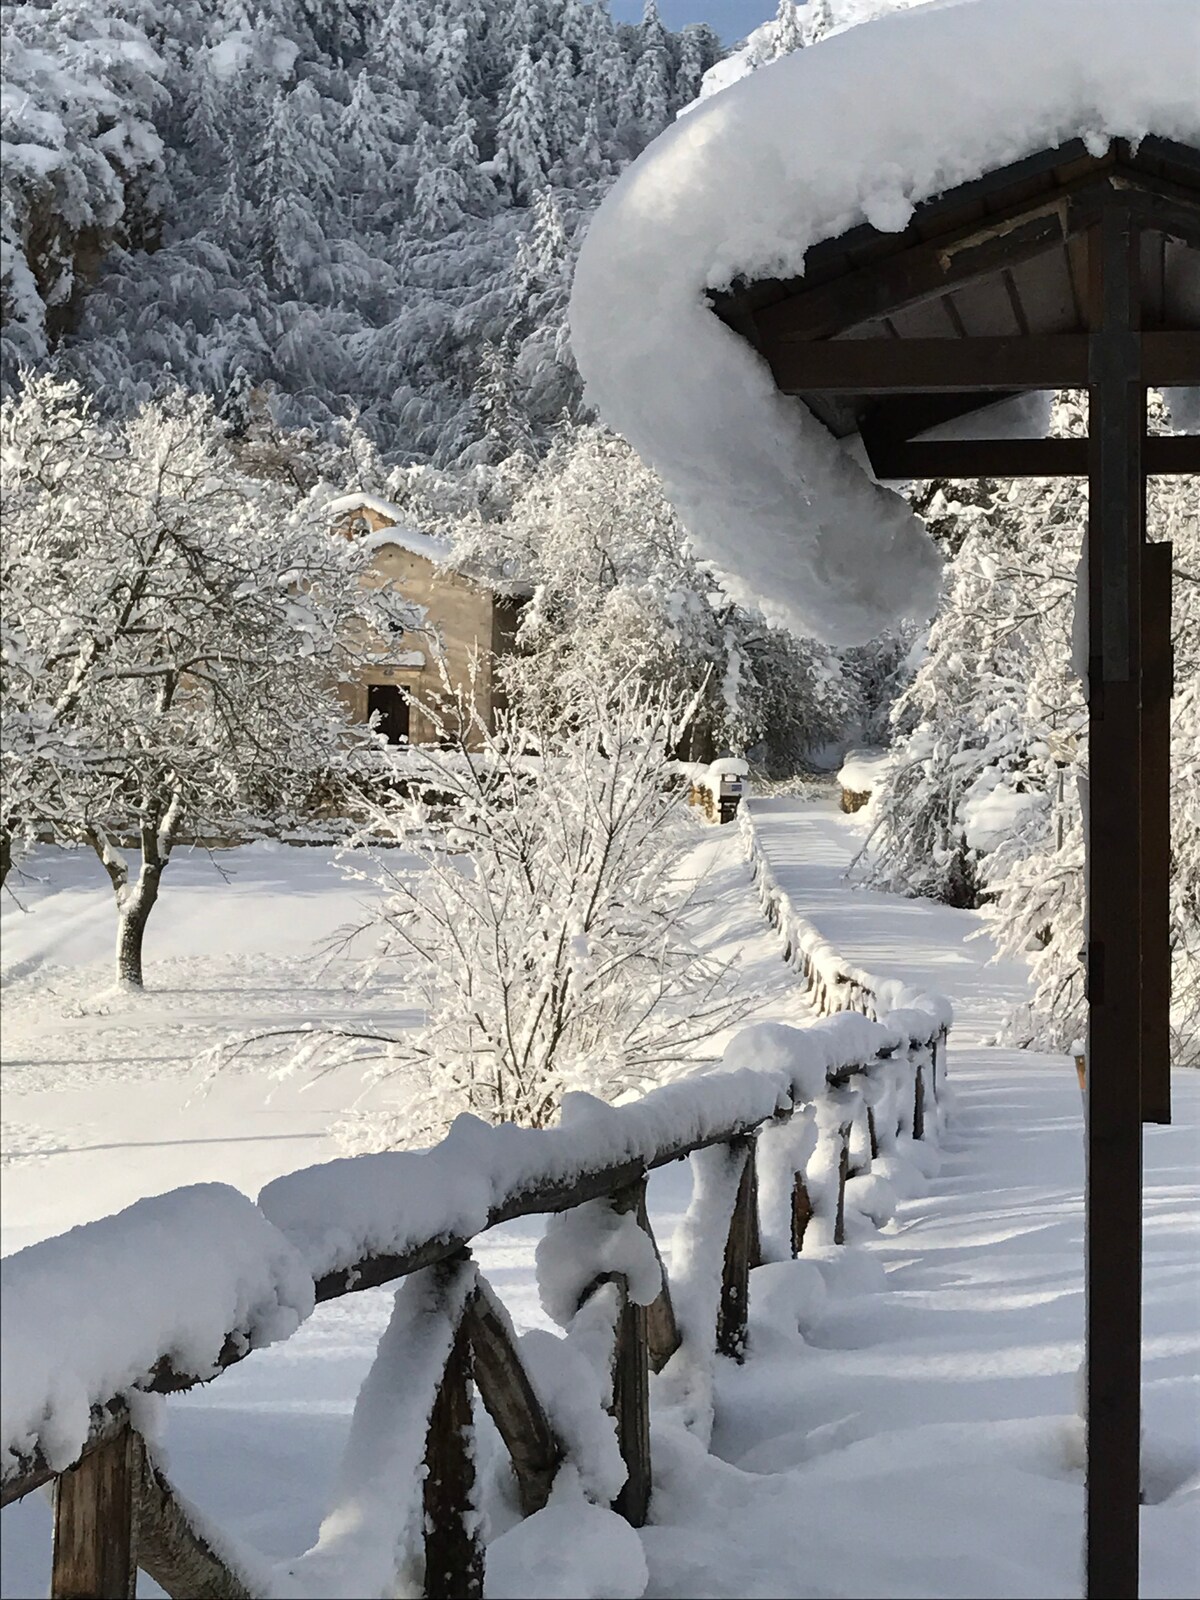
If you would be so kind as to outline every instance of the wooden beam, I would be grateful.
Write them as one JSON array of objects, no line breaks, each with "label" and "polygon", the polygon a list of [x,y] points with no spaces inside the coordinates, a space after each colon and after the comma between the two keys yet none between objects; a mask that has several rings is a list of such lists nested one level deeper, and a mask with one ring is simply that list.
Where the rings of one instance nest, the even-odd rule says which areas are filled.
[{"label": "wooden beam", "polygon": [[743,1136],[729,1144],[729,1161],[742,1164],[725,1246],[715,1340],[717,1352],[739,1361],[743,1360],[748,1329],[749,1275],[758,1255],[758,1196],[756,1172],[756,1139],[752,1136]]},{"label": "wooden beam", "polygon": [[1140,337],[1142,358],[1141,373],[1143,382],[1150,386],[1160,388],[1188,387],[1200,385],[1200,332],[1185,330],[1143,332]]},{"label": "wooden beam", "polygon": [[1171,1120],[1170,1036],[1171,971],[1170,918],[1170,772],[1171,750],[1170,711],[1173,671],[1171,628],[1172,544],[1161,542],[1142,546],[1141,804],[1142,808],[1142,908],[1143,930],[1141,978],[1142,1008],[1141,1111],[1143,1123],[1169,1124]]},{"label": "wooden beam", "polygon": [[880,394],[998,390],[1024,391],[1086,386],[1088,379],[1088,340],[1083,334],[976,338],[824,340],[781,343],[763,349],[778,386],[784,393],[841,392]]},{"label": "wooden beam", "polygon": [[1070,193],[1095,190],[1099,181],[1093,174],[1074,190],[1060,190],[1048,201],[1031,207],[1027,199],[1010,209],[908,248],[779,301],[754,313],[760,345],[784,339],[826,337],[943,294],[948,290],[1057,248],[1070,234],[1072,223],[1067,201]]},{"label": "wooden beam", "polygon": [[1141,840],[1141,559],[1145,517],[1145,484],[1142,456],[1147,404],[1138,341],[1139,234],[1131,215],[1110,206],[1089,240],[1091,351],[1088,552],[1088,695],[1090,771],[1087,806],[1086,927],[1088,973],[1086,1247],[1086,1593],[1089,1600],[1137,1600],[1139,1579],[1141,1308],[1141,1107],[1140,1084],[1142,935]]},{"label": "wooden beam", "polygon": [[[951,479],[1086,476],[1088,472],[1088,439],[1001,439],[876,442],[868,433],[863,438],[874,475],[885,481],[942,478]],[[1200,475],[1200,435],[1147,437],[1143,446],[1144,471],[1150,475]]]},{"label": "wooden beam", "polygon": [[233,1556],[217,1549],[186,1501],[181,1500],[142,1440],[136,1441],[141,1458],[137,1553],[139,1566],[168,1595],[188,1600],[253,1600],[255,1587],[249,1576],[232,1564]]}]

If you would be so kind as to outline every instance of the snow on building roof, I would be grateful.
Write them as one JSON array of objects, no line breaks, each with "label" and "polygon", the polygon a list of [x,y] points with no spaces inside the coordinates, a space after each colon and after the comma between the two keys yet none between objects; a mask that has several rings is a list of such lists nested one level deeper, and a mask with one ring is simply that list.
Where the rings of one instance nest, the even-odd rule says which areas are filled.
[{"label": "snow on building roof", "polygon": [[809,248],[865,222],[885,232],[903,231],[917,204],[1025,158],[1081,138],[1098,155],[1116,138],[1160,137],[1200,145],[1200,4],[1186,0],[938,0],[843,32],[784,58],[713,96],[665,132],[620,176],[592,222],[577,267],[570,309],[572,343],[591,404],[659,472],[698,549],[724,570],[730,589],[788,624],[836,643],[865,639],[902,615],[927,616],[935,605],[939,563],[934,547],[904,501],[878,484],[802,405],[780,393],[764,360],[710,310],[706,295],[741,280],[796,277]]},{"label": "snow on building roof", "polygon": [[451,547],[449,541],[422,532],[405,522],[405,512],[395,504],[365,492],[355,492],[330,501],[327,509],[332,517],[339,518],[360,510],[368,510],[387,520],[388,524],[362,536],[360,543],[371,550],[392,544],[429,560],[436,565],[445,565],[450,561]]}]

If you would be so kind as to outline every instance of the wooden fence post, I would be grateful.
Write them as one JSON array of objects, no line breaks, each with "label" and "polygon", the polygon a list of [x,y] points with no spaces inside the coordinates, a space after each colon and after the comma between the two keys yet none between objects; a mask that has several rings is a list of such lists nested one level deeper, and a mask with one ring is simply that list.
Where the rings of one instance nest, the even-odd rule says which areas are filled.
[{"label": "wooden fence post", "polygon": [[918,1061],[916,1068],[914,1082],[913,1133],[914,1140],[920,1140],[924,1139],[925,1107],[923,1065]]},{"label": "wooden fence post", "polygon": [[[612,1507],[635,1528],[645,1525],[652,1484],[649,1429],[650,1419],[649,1386],[649,1329],[648,1308],[633,1303],[624,1275],[613,1275],[620,1296],[614,1356],[612,1413],[616,1421],[619,1446],[627,1471],[627,1479]],[[612,1196],[612,1209],[619,1213],[643,1213],[645,1205],[645,1177]]]},{"label": "wooden fence post", "polygon": [[743,1360],[747,1332],[750,1269],[759,1262],[761,1251],[759,1234],[754,1135],[740,1135],[728,1144],[731,1160],[742,1154],[743,1163],[726,1243],[716,1334],[716,1350],[739,1361]]},{"label": "wooden fence post", "polygon": [[841,1147],[838,1165],[838,1190],[834,1236],[834,1243],[841,1246],[845,1241],[845,1191],[848,1174],[849,1160],[849,1142],[852,1123],[843,1123],[839,1130]]},{"label": "wooden fence post", "polygon": [[659,1373],[680,1346],[681,1339],[675,1316],[668,1278],[650,1221],[646,1201],[646,1186],[644,1180],[639,1186],[637,1217],[640,1226],[647,1235],[654,1249],[661,1276],[661,1286],[659,1294],[653,1303],[645,1308],[647,1329],[648,1357],[651,1372]]},{"label": "wooden fence post", "polygon": [[473,1422],[471,1395],[472,1361],[468,1318],[464,1316],[458,1327],[430,1417],[426,1443],[423,1503],[425,1526],[425,1595],[428,1600],[481,1600],[483,1592],[483,1551],[477,1535],[471,1501],[475,1475],[471,1435]]},{"label": "wooden fence post", "polygon": [[803,1172],[797,1172],[794,1176],[793,1184],[791,1222],[791,1252],[794,1258],[801,1254],[806,1229],[814,1214],[812,1203],[806,1185]]},{"label": "wooden fence post", "polygon": [[619,1274],[615,1279],[620,1297],[614,1354],[612,1414],[616,1420],[619,1448],[627,1470],[626,1481],[613,1504],[613,1509],[634,1527],[642,1527],[646,1521],[652,1485],[650,1449],[649,1360],[645,1307],[635,1304],[629,1294],[627,1280]]},{"label": "wooden fence post", "polygon": [[87,1453],[76,1465],[58,1476],[55,1486],[51,1600],[132,1600],[136,1590],[137,1550],[137,1505],[139,1496],[140,1442],[128,1425],[113,1438]]}]

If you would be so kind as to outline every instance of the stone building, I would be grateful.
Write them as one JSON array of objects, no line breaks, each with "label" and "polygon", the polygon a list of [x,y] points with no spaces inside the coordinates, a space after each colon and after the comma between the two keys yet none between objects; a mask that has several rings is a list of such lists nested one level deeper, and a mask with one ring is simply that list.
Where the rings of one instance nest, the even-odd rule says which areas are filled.
[{"label": "stone building", "polygon": [[364,669],[356,681],[340,689],[354,720],[365,722],[372,713],[378,713],[378,727],[393,744],[437,742],[438,733],[425,708],[444,702],[446,678],[453,689],[468,689],[475,660],[474,701],[481,718],[490,726],[503,701],[495,670],[495,659],[512,650],[524,595],[506,586],[503,592],[448,565],[449,547],[444,541],[405,526],[401,509],[369,494],[357,493],[337,499],[329,505],[338,533],[369,543],[374,555],[366,582],[391,583],[401,595],[426,609],[425,630],[399,642],[395,666]]}]

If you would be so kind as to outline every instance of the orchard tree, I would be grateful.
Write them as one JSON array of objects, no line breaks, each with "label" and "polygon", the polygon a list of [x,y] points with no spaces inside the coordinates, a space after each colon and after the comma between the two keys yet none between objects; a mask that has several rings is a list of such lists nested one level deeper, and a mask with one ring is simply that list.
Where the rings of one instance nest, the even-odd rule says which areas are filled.
[{"label": "orchard tree", "polygon": [[[368,779],[382,752],[370,731],[350,726],[337,698],[337,685],[358,663],[389,660],[401,629],[420,626],[420,616],[395,594],[359,582],[366,557],[360,546],[331,534],[324,491],[293,505],[281,488],[244,477],[208,401],[176,395],[147,405],[123,423],[100,421],[72,383],[33,380],[0,414],[6,501],[3,804],[9,838],[45,835],[91,847],[112,884],[118,913],[117,981],[142,986],[144,933],[173,850],[181,837],[270,829],[279,817],[309,804],[320,786]],[[120,846],[128,838],[141,847],[136,868]]]}]

